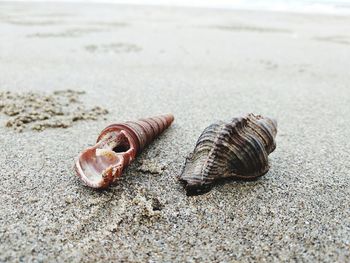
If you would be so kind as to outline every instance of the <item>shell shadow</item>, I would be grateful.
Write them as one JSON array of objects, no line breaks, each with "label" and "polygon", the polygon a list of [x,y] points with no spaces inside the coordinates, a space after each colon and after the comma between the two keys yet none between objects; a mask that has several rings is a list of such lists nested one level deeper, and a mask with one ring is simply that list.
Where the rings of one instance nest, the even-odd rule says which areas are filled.
[{"label": "shell shadow", "polygon": [[180,180],[180,182],[186,189],[186,195],[189,196],[194,196],[201,195],[205,194],[209,192],[214,188],[219,186],[230,185],[241,184],[247,182],[255,182],[261,180],[261,177],[256,177],[254,178],[245,179],[235,178],[222,178],[218,179],[214,182],[211,184],[204,185],[198,186],[192,186],[186,185],[185,181]]}]

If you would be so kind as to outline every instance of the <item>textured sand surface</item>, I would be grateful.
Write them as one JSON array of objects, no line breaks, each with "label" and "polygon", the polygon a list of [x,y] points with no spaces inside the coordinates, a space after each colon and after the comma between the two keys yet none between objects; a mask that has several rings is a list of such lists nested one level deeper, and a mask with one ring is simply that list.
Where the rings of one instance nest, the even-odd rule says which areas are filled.
[{"label": "textured sand surface", "polygon": [[[87,93],[81,98],[86,106],[98,105],[109,110],[107,120],[79,122],[67,129],[47,129],[43,132],[27,131],[19,133],[5,127],[6,116],[0,115],[1,174],[0,195],[0,262],[38,262],[63,261],[70,262],[108,260],[131,262],[246,262],[297,261],[350,262],[350,105],[350,17],[341,17],[196,9],[115,6],[109,5],[0,3],[0,91],[25,92],[51,92],[64,89],[82,90]],[[215,186],[211,192],[201,196],[187,197],[182,186],[174,177],[180,173],[186,155],[193,149],[196,139],[205,127],[218,118],[227,120],[244,112],[252,112],[274,117],[278,120],[277,150],[270,155],[271,169],[263,178],[252,182],[229,182]],[[175,115],[175,123],[131,165],[117,184],[105,191],[95,191],[83,186],[72,170],[74,159],[81,150],[94,143],[99,131],[111,122],[130,120],[169,112]]]},{"label": "textured sand surface", "polygon": [[8,119],[6,123],[6,127],[10,127],[16,131],[21,132],[26,128],[30,128],[33,130],[41,131],[48,128],[67,128],[72,126],[74,122],[84,120],[98,120],[101,115],[106,115],[108,111],[97,106],[86,110],[79,100],[79,96],[85,93],[72,90],[62,90],[60,91],[55,91],[51,94],[35,92],[29,92],[15,93],[8,91],[4,92],[0,92],[0,112],[6,115]]}]

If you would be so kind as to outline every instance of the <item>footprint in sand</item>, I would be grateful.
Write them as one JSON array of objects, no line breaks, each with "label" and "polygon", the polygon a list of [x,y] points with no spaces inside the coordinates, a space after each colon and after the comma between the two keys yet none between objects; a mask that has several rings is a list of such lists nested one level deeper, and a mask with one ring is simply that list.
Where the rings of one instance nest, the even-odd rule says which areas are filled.
[{"label": "footprint in sand", "polygon": [[[86,23],[93,27],[80,27],[68,29],[64,31],[58,32],[41,32],[33,34],[27,35],[27,37],[32,38],[67,38],[80,37],[92,33],[96,33],[114,30],[114,29],[128,26],[128,23],[118,22],[110,22],[92,22]],[[12,21],[11,23],[18,25],[33,26],[53,25],[56,22],[52,21]]]},{"label": "footprint in sand", "polygon": [[91,53],[118,53],[116,54],[123,53],[128,53],[139,52],[143,49],[139,46],[131,43],[111,43],[113,44],[93,45],[89,45],[85,46],[85,50]]},{"label": "footprint in sand", "polygon": [[56,25],[60,23],[58,21],[48,20],[5,20],[2,22],[9,24],[17,26],[45,26]]},{"label": "footprint in sand", "polygon": [[329,42],[333,43],[346,45],[350,45],[350,36],[326,36],[324,37],[315,37],[312,39],[319,41]]},{"label": "footprint in sand", "polygon": [[116,28],[120,28],[129,26],[129,24],[124,22],[110,21],[97,21],[99,22],[95,21],[97,22],[89,22],[88,24],[95,26],[102,26]]},{"label": "footprint in sand", "polygon": [[273,70],[278,69],[278,64],[275,63],[269,60],[259,60],[259,63],[263,65],[264,65],[267,70]]},{"label": "footprint in sand", "polygon": [[234,31],[248,32],[265,33],[292,33],[292,31],[288,29],[280,28],[276,28],[260,27],[252,25],[236,24],[232,25],[220,25],[210,26],[210,28],[219,29],[219,30]]},{"label": "footprint in sand", "polygon": [[69,29],[65,31],[52,33],[53,32],[38,33],[27,35],[27,37],[32,38],[65,38],[80,37],[87,34],[93,33],[97,33],[106,31],[106,29],[102,28],[72,28],[74,29]]}]

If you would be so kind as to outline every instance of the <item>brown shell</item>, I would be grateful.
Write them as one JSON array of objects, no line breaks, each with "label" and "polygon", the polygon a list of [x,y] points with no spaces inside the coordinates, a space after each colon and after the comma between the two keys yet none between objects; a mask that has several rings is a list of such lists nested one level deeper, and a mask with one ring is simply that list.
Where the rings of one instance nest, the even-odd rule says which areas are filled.
[{"label": "brown shell", "polygon": [[76,162],[75,167],[77,174],[85,184],[93,188],[106,188],[120,176],[123,170],[136,156],[146,146],[150,143],[166,129],[170,126],[174,119],[173,115],[169,114],[160,116],[133,121],[110,125],[103,130],[98,137],[96,145],[85,150],[80,154]]},{"label": "brown shell", "polygon": [[268,155],[273,152],[276,146],[275,139],[277,132],[277,124],[275,120],[257,115],[249,114],[243,117],[238,117],[227,123],[221,121],[211,125],[204,130],[197,142],[193,153],[189,155],[179,179],[185,183],[187,194],[199,194],[209,190],[212,183],[222,178],[254,179],[265,174],[269,169]]}]

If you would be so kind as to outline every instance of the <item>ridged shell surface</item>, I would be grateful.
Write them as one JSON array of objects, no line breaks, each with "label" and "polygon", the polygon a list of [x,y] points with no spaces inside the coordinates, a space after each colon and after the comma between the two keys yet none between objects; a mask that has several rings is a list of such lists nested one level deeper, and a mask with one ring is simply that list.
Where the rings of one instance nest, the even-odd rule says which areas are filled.
[{"label": "ridged shell surface", "polygon": [[77,174],[85,184],[93,188],[106,188],[120,177],[125,167],[130,164],[145,146],[149,144],[167,128],[170,126],[174,119],[173,114],[168,114],[155,117],[109,125],[100,134],[95,145],[84,150],[78,157],[75,166]]},{"label": "ridged shell surface", "polygon": [[99,141],[104,138],[106,134],[117,129],[124,129],[132,133],[132,134],[135,139],[136,144],[137,142],[137,147],[136,151],[139,152],[146,146],[149,144],[165,130],[169,127],[174,120],[174,116],[171,114],[164,115],[142,119],[135,121],[129,121],[122,123],[117,124],[113,124],[105,128],[100,134],[97,141]]},{"label": "ridged shell surface", "polygon": [[264,175],[269,169],[268,155],[273,152],[276,146],[275,139],[277,131],[277,124],[275,120],[259,115],[249,114],[242,117],[234,118],[228,123],[220,121],[207,127],[200,136],[196,144],[194,151],[188,156],[183,170],[179,178],[185,183],[187,194],[198,194],[208,191],[213,182],[222,178],[229,178],[252,179]]},{"label": "ridged shell surface", "polygon": [[170,115],[164,115],[145,119],[141,119],[137,121],[131,122],[127,122],[124,124],[128,126],[132,129],[136,135],[139,141],[141,150],[158,136],[166,129],[170,126],[174,119],[173,115],[168,114]]}]

